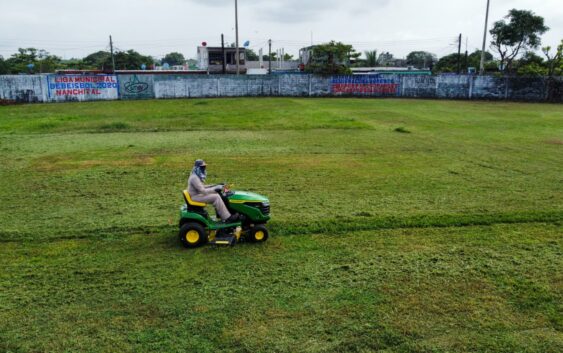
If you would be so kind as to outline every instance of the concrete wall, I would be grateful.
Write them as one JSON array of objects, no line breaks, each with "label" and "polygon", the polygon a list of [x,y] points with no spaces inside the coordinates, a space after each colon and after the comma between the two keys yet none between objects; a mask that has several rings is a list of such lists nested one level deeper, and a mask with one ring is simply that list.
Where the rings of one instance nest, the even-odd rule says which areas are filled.
[{"label": "concrete wall", "polygon": [[43,77],[38,75],[20,75],[16,76],[0,76],[0,99],[17,101],[18,102],[23,102],[30,103],[47,101],[43,90],[46,90],[46,81],[44,85]]},{"label": "concrete wall", "polygon": [[545,78],[501,78],[486,76],[452,75],[430,76],[393,75],[331,76],[319,76],[300,74],[267,75],[263,76],[209,75],[132,75],[121,74],[92,76],[78,75],[36,75],[0,76],[0,99],[21,102],[51,102],[132,99],[208,97],[265,96],[345,96],[433,98],[446,99],[481,99],[535,101],[562,101],[563,82],[560,78],[549,81]]},{"label": "concrete wall", "polygon": [[[281,63],[274,59],[271,63],[272,70],[294,70],[298,69],[300,62],[292,60],[293,61],[284,61]],[[253,68],[268,68],[269,64],[269,60],[262,60],[262,67],[260,65],[260,61],[246,61],[245,65],[247,69]]]}]

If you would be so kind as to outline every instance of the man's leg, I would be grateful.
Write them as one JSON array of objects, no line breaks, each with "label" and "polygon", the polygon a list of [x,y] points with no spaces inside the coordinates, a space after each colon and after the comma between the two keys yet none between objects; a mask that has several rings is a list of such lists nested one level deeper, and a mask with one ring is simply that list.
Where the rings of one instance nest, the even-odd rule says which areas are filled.
[{"label": "man's leg", "polygon": [[192,197],[193,201],[202,202],[208,204],[212,204],[216,210],[220,218],[224,221],[231,217],[231,215],[220,196],[217,194],[211,194],[207,195],[197,195]]},{"label": "man's leg", "polygon": [[220,196],[218,195],[211,195],[209,196],[213,196],[214,199],[212,203],[216,210],[222,221],[224,221],[230,218],[232,216],[231,215]]}]

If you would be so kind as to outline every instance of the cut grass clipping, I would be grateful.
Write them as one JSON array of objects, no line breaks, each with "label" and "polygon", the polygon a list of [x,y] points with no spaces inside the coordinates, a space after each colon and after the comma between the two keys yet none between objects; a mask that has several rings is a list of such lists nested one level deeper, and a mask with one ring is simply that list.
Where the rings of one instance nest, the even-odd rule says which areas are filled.
[{"label": "cut grass clipping", "polygon": [[394,129],[395,132],[404,133],[410,133],[412,132],[403,127],[398,127]]},{"label": "cut grass clipping", "polygon": [[[132,101],[0,106],[0,351],[5,352],[473,352],[563,352],[563,240],[562,147],[563,105],[484,102],[348,99],[239,99]],[[272,210],[271,237],[265,244],[241,244],[233,248],[206,247],[187,252],[177,240],[178,211],[189,172],[196,157],[208,161],[208,183],[228,181],[236,189],[253,191],[269,196]]]}]

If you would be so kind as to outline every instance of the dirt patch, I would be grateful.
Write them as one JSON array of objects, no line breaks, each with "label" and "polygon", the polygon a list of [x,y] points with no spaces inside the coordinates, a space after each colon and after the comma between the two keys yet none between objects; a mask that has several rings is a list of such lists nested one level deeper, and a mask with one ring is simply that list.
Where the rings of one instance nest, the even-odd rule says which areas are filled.
[{"label": "dirt patch", "polygon": [[545,141],[545,143],[550,144],[559,145],[563,145],[563,140],[557,139],[553,139]]},{"label": "dirt patch", "polygon": [[0,99],[0,106],[7,106],[11,105],[22,104],[22,103],[15,101],[17,100],[4,99]]},{"label": "dirt patch", "polygon": [[128,158],[109,160],[96,159],[74,160],[60,156],[44,157],[32,165],[32,168],[39,171],[49,172],[53,172],[67,170],[71,170],[88,169],[96,167],[125,167],[146,166],[155,164],[156,162],[155,158],[145,155],[139,155]]}]

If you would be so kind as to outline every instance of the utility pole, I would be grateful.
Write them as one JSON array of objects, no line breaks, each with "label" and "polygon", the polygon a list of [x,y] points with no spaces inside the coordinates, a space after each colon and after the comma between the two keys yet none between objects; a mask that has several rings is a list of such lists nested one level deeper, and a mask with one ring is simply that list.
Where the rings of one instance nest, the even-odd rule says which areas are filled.
[{"label": "utility pole", "polygon": [[467,75],[468,71],[468,37],[466,37],[465,46],[464,66],[464,71]]},{"label": "utility pole", "polygon": [[239,47],[239,41],[238,22],[238,0],[235,0],[235,20],[236,40],[236,67],[237,75],[241,74],[240,73],[240,65],[239,60],[240,62]]},{"label": "utility pole", "polygon": [[459,76],[461,69],[461,46],[462,34],[459,35],[458,46],[458,52],[457,69],[457,73]]},{"label": "utility pole", "polygon": [[466,49],[464,57],[464,71],[466,75],[468,72],[468,52]]},{"label": "utility pole", "polygon": [[480,70],[479,74],[482,75],[484,74],[484,69],[485,53],[486,41],[488,25],[488,21],[490,4],[490,0],[487,0],[487,4],[486,13],[485,23],[483,39],[482,50],[480,64]]},{"label": "utility pole", "polygon": [[260,48],[259,51],[259,63],[260,69],[263,69],[264,68],[263,61],[263,48]]},{"label": "utility pole", "polygon": [[224,43],[224,36],[225,35],[221,34],[221,39],[222,57],[223,57],[222,64],[222,73],[225,74],[226,74],[226,53]]},{"label": "utility pole", "polygon": [[272,41],[270,38],[268,42],[269,46],[269,57],[268,55],[269,67],[268,72],[270,75],[272,71],[271,68],[271,55]]},{"label": "utility pole", "polygon": [[110,48],[112,64],[112,73],[115,74],[115,61],[113,47],[112,37],[111,35],[109,36],[110,42]]}]

